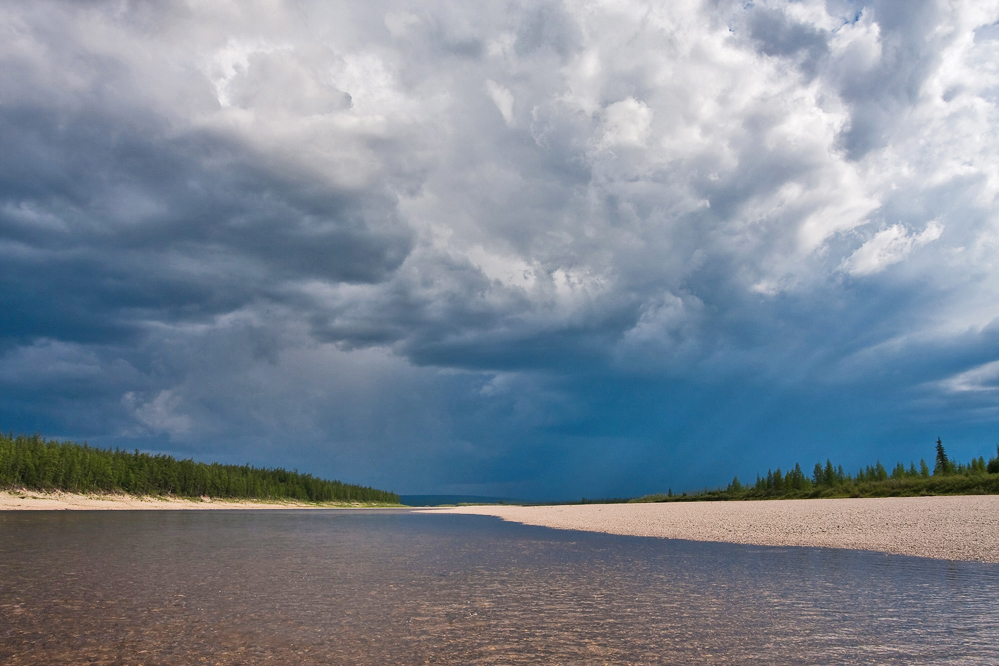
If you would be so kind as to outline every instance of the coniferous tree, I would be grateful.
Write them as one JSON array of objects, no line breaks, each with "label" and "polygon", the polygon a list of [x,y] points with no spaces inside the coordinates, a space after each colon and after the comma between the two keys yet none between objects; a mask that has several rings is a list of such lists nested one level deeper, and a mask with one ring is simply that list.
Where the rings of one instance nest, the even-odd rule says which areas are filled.
[{"label": "coniferous tree", "polygon": [[263,469],[244,466],[196,463],[192,460],[177,460],[169,456],[93,448],[70,442],[46,441],[39,436],[17,437],[0,435],[0,487],[18,486],[42,490],[56,488],[73,492],[118,491],[135,494],[171,494],[190,497],[206,496],[240,498],[286,498],[313,501],[356,501],[398,503],[398,496],[384,491],[322,479],[281,469]]},{"label": "coniferous tree", "polygon": [[808,484],[808,480],[804,474],[799,463],[796,463],[794,469],[790,472],[791,479],[790,488],[796,491],[801,491],[805,489]]},{"label": "coniferous tree", "polygon": [[[838,480],[837,472],[832,465],[831,460],[827,459],[826,465],[823,471],[825,484],[829,486],[837,485]],[[842,476],[841,472],[839,476]]]},{"label": "coniferous tree", "polygon": [[953,473],[952,465],[946,454],[940,438],[937,439],[936,446],[936,464],[933,473],[935,475],[947,475]]},{"label": "coniferous tree", "polygon": [[[757,473],[755,484],[748,486],[740,483],[737,476],[725,489],[707,490],[693,494],[691,499],[749,499],[842,496],[906,496],[928,494],[999,493],[999,479],[991,478],[992,474],[999,474],[999,445],[996,456],[986,462],[984,456],[973,458],[966,464],[950,460],[942,449],[942,441],[938,439],[938,469],[932,474],[925,460],[921,458],[919,468],[911,460],[907,469],[902,462],[897,462],[890,473],[879,459],[874,465],[860,467],[855,477],[845,474],[841,465],[835,468],[828,458],[824,467],[820,462],[815,465],[811,476],[804,475],[798,462],[787,473],[778,468],[768,471],[766,478]],[[688,494],[684,493],[681,499],[688,499]]]}]

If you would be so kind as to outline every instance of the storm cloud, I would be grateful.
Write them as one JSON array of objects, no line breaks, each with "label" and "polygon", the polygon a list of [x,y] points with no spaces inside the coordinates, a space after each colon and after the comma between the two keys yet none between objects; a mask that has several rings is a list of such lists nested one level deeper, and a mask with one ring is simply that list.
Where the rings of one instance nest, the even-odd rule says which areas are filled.
[{"label": "storm cloud", "polygon": [[989,453],[999,419],[998,168],[999,2],[535,2],[115,2],[6,2],[0,18],[0,427],[183,456],[285,466],[406,492],[447,492],[545,498],[633,494],[717,484],[774,467],[832,457],[848,465],[924,457],[940,435],[958,457]]}]

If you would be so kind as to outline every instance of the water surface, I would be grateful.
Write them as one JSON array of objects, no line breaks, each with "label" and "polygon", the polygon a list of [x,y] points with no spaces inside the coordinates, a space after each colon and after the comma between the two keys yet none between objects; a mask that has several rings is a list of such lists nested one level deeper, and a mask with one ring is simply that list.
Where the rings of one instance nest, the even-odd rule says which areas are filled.
[{"label": "water surface", "polygon": [[393,511],[0,512],[0,664],[462,664],[466,663],[665,664],[978,664],[999,662],[999,565],[949,562],[847,550],[745,546],[559,531],[502,522],[495,518]]}]

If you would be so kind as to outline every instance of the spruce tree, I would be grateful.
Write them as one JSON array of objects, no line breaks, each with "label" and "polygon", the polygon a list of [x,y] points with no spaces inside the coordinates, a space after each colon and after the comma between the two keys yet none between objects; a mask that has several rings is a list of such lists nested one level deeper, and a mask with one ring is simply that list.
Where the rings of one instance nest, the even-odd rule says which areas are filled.
[{"label": "spruce tree", "polygon": [[937,439],[936,446],[936,462],[933,474],[936,475],[946,475],[951,473],[951,464],[946,454],[940,438]]},{"label": "spruce tree", "polygon": [[837,483],[837,474],[830,460],[828,458],[823,472],[825,485],[832,486]]},{"label": "spruce tree", "polygon": [[796,463],[792,474],[792,486],[794,490],[805,490],[806,479],[801,468],[799,463]]},{"label": "spruce tree", "polygon": [[988,463],[986,469],[987,473],[994,474],[999,473],[999,445],[997,445],[997,455],[995,458],[991,458]]}]

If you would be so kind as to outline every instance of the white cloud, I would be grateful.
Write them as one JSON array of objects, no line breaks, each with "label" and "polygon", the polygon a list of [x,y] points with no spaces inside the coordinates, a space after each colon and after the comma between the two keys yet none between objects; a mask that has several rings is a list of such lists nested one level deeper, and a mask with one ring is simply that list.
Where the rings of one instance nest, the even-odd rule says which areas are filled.
[{"label": "white cloud", "polygon": [[230,38],[225,46],[213,53],[205,70],[215,88],[219,103],[224,108],[231,106],[230,89],[233,80],[241,74],[245,74],[250,67],[251,56],[258,54],[267,54],[280,49],[291,49],[287,46],[270,45],[263,43],[246,43],[236,39]]},{"label": "white cloud", "polygon": [[950,393],[981,392],[992,392],[999,391],[999,361],[993,361],[957,374],[940,382],[940,386]]},{"label": "white cloud", "polygon": [[419,17],[407,11],[391,11],[386,13],[384,20],[385,25],[389,30],[393,37],[399,38],[404,36],[410,32],[420,21]]},{"label": "white cloud", "polygon": [[512,127],[514,123],[513,107],[514,101],[514,97],[510,90],[491,80],[487,80],[485,85],[488,94],[493,101],[500,112],[506,124]]},{"label": "white cloud", "polygon": [[405,110],[407,100],[393,74],[376,53],[346,53],[341,63],[337,63],[332,69],[332,79],[339,89],[343,90],[351,96],[353,113],[358,115],[380,117],[391,115]]},{"label": "white cloud", "polygon": [[536,269],[518,257],[504,257],[487,251],[480,244],[464,250],[464,255],[470,260],[487,276],[492,280],[496,280],[506,285],[528,289],[532,287],[536,280]]},{"label": "white cloud", "polygon": [[187,415],[181,412],[182,399],[171,390],[162,390],[151,400],[144,402],[139,399],[134,392],[127,392],[122,399],[123,405],[131,410],[135,418],[147,428],[155,433],[167,433],[173,435],[181,435],[188,432],[192,425],[192,419]]},{"label": "white cloud", "polygon": [[943,227],[931,221],[920,234],[911,234],[903,225],[897,224],[881,230],[844,261],[842,269],[853,275],[871,275],[882,271],[889,266],[902,261],[916,248],[936,240],[942,235]]},{"label": "white cloud", "polygon": [[609,147],[620,145],[643,146],[649,134],[653,111],[643,102],[630,97],[610,105],[603,112],[604,129],[601,144]]}]

